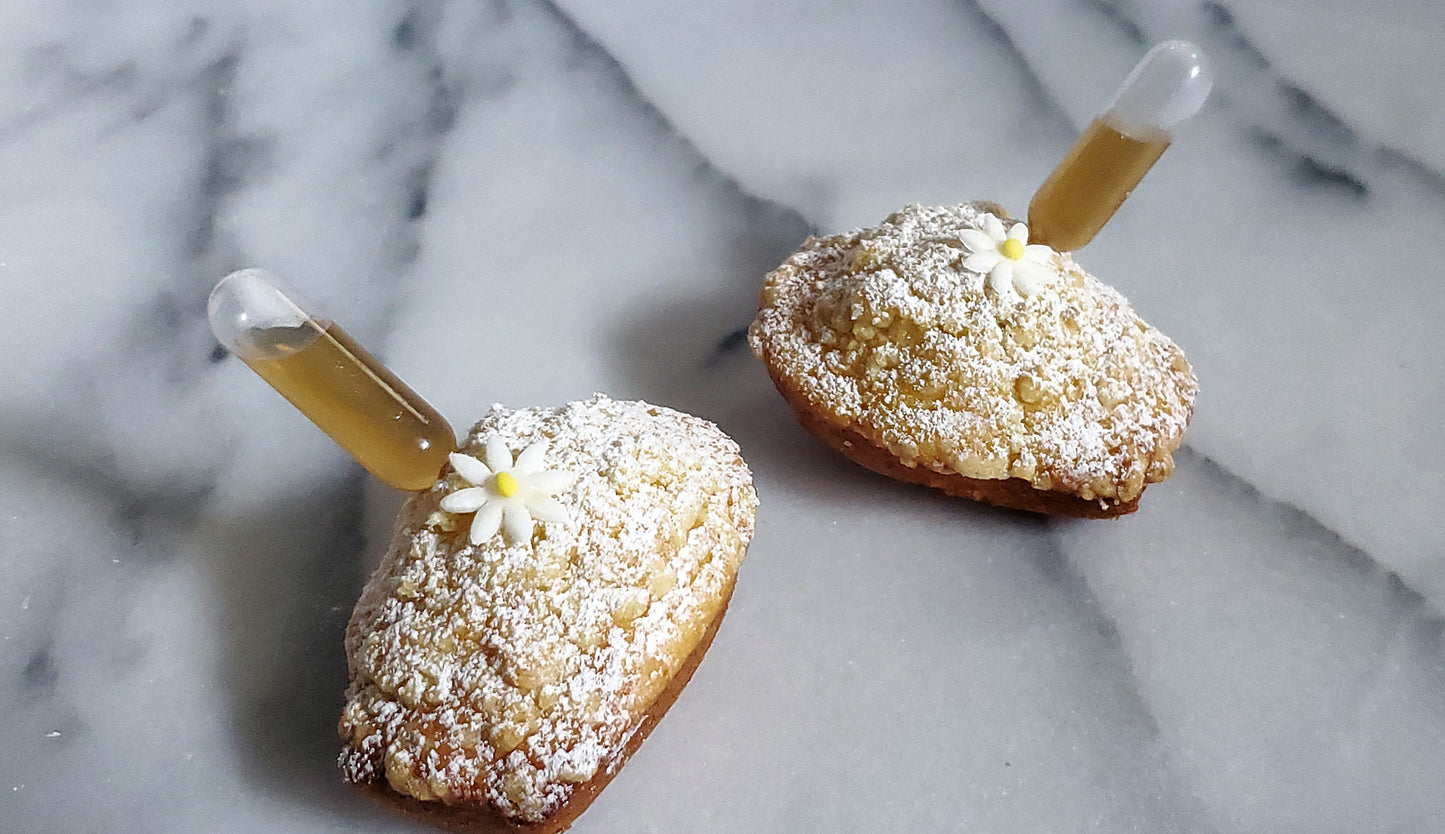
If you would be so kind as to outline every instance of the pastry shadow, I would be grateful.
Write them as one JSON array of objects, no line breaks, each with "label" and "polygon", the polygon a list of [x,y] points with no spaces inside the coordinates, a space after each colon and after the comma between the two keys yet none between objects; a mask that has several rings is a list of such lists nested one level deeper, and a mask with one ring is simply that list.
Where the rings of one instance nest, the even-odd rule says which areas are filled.
[{"label": "pastry shadow", "polygon": [[747,344],[746,327],[755,310],[751,294],[743,304],[735,298],[705,297],[656,299],[633,318],[617,323],[611,348],[615,365],[626,376],[627,390],[651,402],[711,420],[739,444],[744,458],[761,484],[850,504],[876,497],[915,502],[928,507],[950,508],[962,519],[982,517],[1034,525],[1043,524],[1044,516],[953,497],[927,487],[903,482],[872,472],[837,453],[803,428]]},{"label": "pastry shadow", "polygon": [[803,431],[778,395],[761,364],[752,356],[744,334],[753,306],[751,297],[743,301],[733,297],[652,297],[633,318],[615,323],[609,350],[613,364],[624,381],[621,389],[633,396],[714,422],[740,445],[744,458],[756,476],[795,482],[836,476],[839,463]]},{"label": "pastry shadow", "polygon": [[618,392],[711,420],[738,443],[755,474],[806,474],[835,464],[805,439],[747,344],[746,330],[756,311],[763,276],[787,258],[816,228],[798,212],[770,201],[738,193],[734,208],[713,233],[723,241],[721,257],[686,280],[676,281],[666,274],[631,308],[635,314],[610,322],[609,358],[623,380]]},{"label": "pastry shadow", "polygon": [[[215,472],[199,472],[186,477],[149,477],[131,471],[85,437],[60,447],[34,439],[47,437],[49,423],[37,417],[0,417],[0,463],[44,477],[60,477],[109,513],[130,540],[126,562],[145,569],[191,563],[213,592],[186,605],[209,616],[199,624],[212,634],[186,637],[181,644],[198,648],[162,663],[188,666],[178,677],[209,701],[176,717],[195,731],[197,717],[219,717],[224,738],[205,737],[197,754],[217,758],[216,767],[234,758],[239,776],[264,796],[293,799],[298,805],[326,808],[334,821],[377,817],[342,780],[335,761],[341,745],[336,730],[347,679],[343,638],[345,626],[369,570],[368,557],[378,557],[387,540],[368,540],[362,518],[377,511],[361,468],[353,466],[299,494],[280,495],[232,514],[215,508]],[[98,627],[121,642],[134,632],[134,600],[122,596],[105,609]],[[384,489],[383,502],[400,503],[401,496]],[[138,759],[137,767],[158,766]]]},{"label": "pastry shadow", "polygon": [[263,794],[326,810],[334,820],[356,821],[386,816],[343,781],[336,763],[341,744],[336,730],[348,681],[344,636],[347,621],[376,557],[387,542],[368,538],[365,518],[387,509],[374,507],[366,487],[367,475],[351,466],[345,475],[315,486],[302,494],[284,495],[246,514],[205,518],[200,534],[203,554],[211,568],[222,605],[222,681],[231,702],[231,729],[242,776]]},{"label": "pastry shadow", "polygon": [[[976,513],[1007,518],[1038,520],[1035,515],[950,497],[926,487],[903,483],[868,470],[846,459],[802,427],[748,344],[747,328],[755,316],[764,275],[786,259],[807,236],[819,231],[798,214],[766,201],[753,201],[738,227],[720,232],[730,238],[728,253],[710,279],[658,282],[656,291],[637,298],[634,315],[613,321],[606,349],[623,382],[617,391],[713,421],[739,444],[744,458],[760,482],[803,493],[846,500],[878,490],[924,502],[939,502],[956,507],[965,516]],[[670,287],[691,287],[686,294]]]}]

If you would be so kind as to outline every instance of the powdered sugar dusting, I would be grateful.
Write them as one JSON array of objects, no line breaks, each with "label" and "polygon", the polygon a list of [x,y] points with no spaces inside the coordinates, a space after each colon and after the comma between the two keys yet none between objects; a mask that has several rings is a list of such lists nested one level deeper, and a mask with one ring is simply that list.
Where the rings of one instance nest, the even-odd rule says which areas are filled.
[{"label": "powdered sugar dusting", "polygon": [[490,805],[515,820],[540,821],[565,803],[579,785],[616,765],[629,737],[721,610],[751,534],[757,497],[735,444],[708,422],[644,403],[615,401],[599,396],[558,409],[491,410],[473,429],[462,451],[477,455],[488,437],[501,436],[514,452],[543,439],[549,443],[548,464],[578,475],[571,487],[558,495],[571,520],[538,525],[530,541],[514,543],[499,535],[477,547],[468,544],[465,525],[437,508],[460,479],[451,474],[404,508],[390,551],[364,591],[348,629],[347,646],[352,681],[339,730],[347,743],[340,762],[348,778],[358,782],[386,780],[393,789],[421,800]]},{"label": "powdered sugar dusting", "polygon": [[862,434],[909,465],[981,479],[1023,478],[1037,488],[1064,491],[1089,500],[1127,502],[1136,499],[1146,484],[1166,478],[1189,419],[1198,383],[1178,346],[1138,317],[1123,297],[1079,268],[1070,255],[1055,253],[1049,264],[1056,278],[1026,297],[986,287],[985,276],[962,266],[969,253],[959,237],[962,230],[982,228],[989,214],[1008,221],[1004,211],[990,203],[939,207],[908,206],[877,227],[828,238],[812,238],[766,279],[758,315],[749,332],[753,349],[778,374],[792,383],[824,419]]}]

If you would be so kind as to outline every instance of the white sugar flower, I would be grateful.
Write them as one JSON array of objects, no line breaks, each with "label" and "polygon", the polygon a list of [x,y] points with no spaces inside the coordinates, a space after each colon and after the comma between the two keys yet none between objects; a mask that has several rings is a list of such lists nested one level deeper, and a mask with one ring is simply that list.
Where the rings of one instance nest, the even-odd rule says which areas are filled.
[{"label": "white sugar flower", "polygon": [[1002,220],[991,214],[983,214],[983,230],[965,229],[959,233],[959,239],[972,252],[962,263],[963,268],[980,273],[987,273],[989,286],[1001,297],[1011,286],[1026,297],[1054,280],[1055,272],[1050,262],[1054,252],[1049,246],[1038,244],[1028,245],[1028,227],[1022,222],[1016,222],[1006,233]]},{"label": "white sugar flower", "polygon": [[470,485],[446,495],[440,502],[441,509],[451,513],[476,513],[470,528],[470,543],[480,545],[503,528],[513,543],[530,541],[534,528],[534,520],[544,522],[567,522],[567,509],[553,497],[573,483],[576,477],[570,472],[541,468],[549,446],[543,440],[529,446],[514,458],[501,437],[493,436],[485,443],[484,460],[454,452],[449,455],[449,461],[456,472]]}]

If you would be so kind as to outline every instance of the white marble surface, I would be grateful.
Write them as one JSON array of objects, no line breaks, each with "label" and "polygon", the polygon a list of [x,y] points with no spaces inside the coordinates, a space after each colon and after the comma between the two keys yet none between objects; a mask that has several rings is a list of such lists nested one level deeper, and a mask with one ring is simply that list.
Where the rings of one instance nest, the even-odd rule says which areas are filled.
[{"label": "white marble surface", "polygon": [[[491,403],[556,404],[600,390],[709,416],[741,442],[764,503],[731,613],[693,685],[576,831],[1445,831],[1445,514],[1439,511],[1445,308],[1445,6],[1431,1],[1162,2],[1093,0],[633,3],[568,0],[280,3],[9,0],[0,11],[0,276],[6,325],[0,340],[0,823],[4,831],[414,831],[338,781],[334,726],[345,678],[341,629],[398,504],[236,361],[215,353],[202,314],[208,287],[231,267],[265,265],[303,285],[461,427]],[[1189,351],[1203,387],[1176,477],[1149,490],[1138,515],[1115,522],[1049,522],[954,501],[867,475],[826,451],[800,431],[739,339],[761,275],[807,234],[873,223],[903,203],[995,198],[1017,211],[1146,45],[1173,35],[1197,39],[1219,64],[1217,96],[1080,260]]]}]

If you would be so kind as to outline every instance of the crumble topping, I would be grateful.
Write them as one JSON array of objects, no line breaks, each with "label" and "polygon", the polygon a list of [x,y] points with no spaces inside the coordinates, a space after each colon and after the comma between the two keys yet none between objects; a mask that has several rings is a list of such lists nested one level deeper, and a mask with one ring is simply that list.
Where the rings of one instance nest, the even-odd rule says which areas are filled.
[{"label": "crumble topping", "polygon": [[535,526],[529,539],[495,535],[473,546],[466,525],[441,508],[441,499],[469,482],[451,470],[430,490],[412,498],[400,516],[390,551],[362,595],[347,631],[351,683],[339,729],[345,743],[340,766],[353,782],[385,781],[399,793],[447,803],[489,803],[506,816],[529,822],[541,821],[602,770],[611,771],[646,711],[692,652],[727,598],[752,530],[757,495],[735,444],[707,421],[639,402],[618,402],[599,395],[558,409],[491,410],[472,430],[461,453],[481,457],[489,440],[520,450],[545,442],[547,465],[576,476],[556,497],[567,513]]},{"label": "crumble topping", "polygon": [[1036,488],[1069,492],[1087,500],[1126,502],[1136,499],[1147,483],[1166,479],[1191,414],[1197,382],[1180,348],[1140,318],[1119,293],[1083,271],[1067,253],[1029,253],[1052,274],[1048,281],[1031,281],[1028,294],[985,289],[989,279],[965,242],[1014,223],[994,204],[972,203],[940,207],[909,206],[877,226],[833,237],[814,237],[765,279],[759,313],[748,333],[754,352],[803,393],[818,416],[862,434],[906,464],[981,479],[1024,478]]}]

